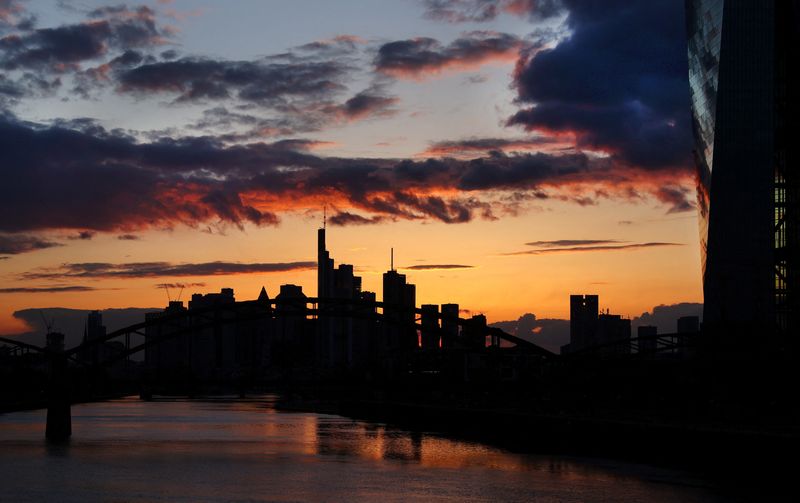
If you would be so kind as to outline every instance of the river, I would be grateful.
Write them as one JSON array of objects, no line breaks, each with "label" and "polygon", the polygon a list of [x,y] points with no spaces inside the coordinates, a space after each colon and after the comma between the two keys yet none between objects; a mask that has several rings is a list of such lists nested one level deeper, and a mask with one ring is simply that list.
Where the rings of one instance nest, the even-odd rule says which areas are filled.
[{"label": "river", "polygon": [[73,438],[65,445],[51,445],[44,441],[45,410],[0,414],[0,501],[16,502],[29,501],[85,502],[102,501],[393,501],[458,502],[466,501],[605,502],[686,502],[733,501],[718,485],[684,471],[606,460],[520,454],[473,442],[455,440],[434,433],[414,432],[333,415],[275,410],[273,395],[248,399],[174,400],[143,401],[133,398],[72,406]]}]

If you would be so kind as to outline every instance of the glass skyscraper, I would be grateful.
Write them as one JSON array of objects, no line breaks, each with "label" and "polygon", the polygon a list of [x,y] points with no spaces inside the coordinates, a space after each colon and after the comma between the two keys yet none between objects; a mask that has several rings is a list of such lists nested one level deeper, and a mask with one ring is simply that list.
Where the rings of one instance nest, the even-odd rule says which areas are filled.
[{"label": "glass skyscraper", "polygon": [[704,296],[704,323],[711,329],[776,335],[778,344],[788,341],[782,336],[798,330],[798,261],[800,257],[798,215],[799,170],[798,151],[790,132],[798,117],[797,100],[800,89],[798,70],[800,63],[800,0],[686,0],[689,72],[694,128]]}]

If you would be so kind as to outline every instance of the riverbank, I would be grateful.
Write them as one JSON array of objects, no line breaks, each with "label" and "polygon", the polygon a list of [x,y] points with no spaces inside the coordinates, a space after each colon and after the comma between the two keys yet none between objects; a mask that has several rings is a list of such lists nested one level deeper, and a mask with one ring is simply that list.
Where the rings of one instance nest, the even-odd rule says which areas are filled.
[{"label": "riverbank", "polygon": [[800,448],[800,435],[793,431],[747,429],[721,424],[681,423],[642,418],[606,417],[592,417],[563,414],[544,414],[505,408],[458,407],[452,404],[358,399],[351,396],[329,396],[309,398],[290,393],[276,403],[278,409],[288,411],[305,411],[341,415],[361,420],[383,423],[406,429],[437,433],[453,438],[490,444],[516,452],[614,459],[701,471],[716,478],[733,479],[743,475],[754,480],[771,480],[778,491],[780,482],[794,476],[795,464],[786,464],[785,459],[793,459]]}]

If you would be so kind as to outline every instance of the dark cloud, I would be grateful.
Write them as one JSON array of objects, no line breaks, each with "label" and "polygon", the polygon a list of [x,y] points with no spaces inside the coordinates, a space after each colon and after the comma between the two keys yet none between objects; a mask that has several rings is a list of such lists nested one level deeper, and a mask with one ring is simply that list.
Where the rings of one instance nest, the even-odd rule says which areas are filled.
[{"label": "dark cloud", "polygon": [[689,200],[690,193],[689,188],[677,186],[664,186],[657,189],[655,193],[656,198],[671,206],[667,213],[677,213],[690,211],[694,211],[696,208],[694,202]]},{"label": "dark cloud", "polygon": [[[25,333],[16,335],[23,341],[41,346],[45,345],[45,336],[46,330],[41,318],[55,321],[54,329],[65,334],[65,345],[68,349],[82,343],[87,317],[91,310],[61,308],[54,307],[52,308],[31,308],[19,310],[13,313],[14,318],[20,320],[29,328]],[[124,327],[143,322],[146,313],[160,311],[160,308],[126,308],[122,309],[105,309],[101,310],[103,321],[109,333]]]},{"label": "dark cloud", "polygon": [[119,240],[125,240],[129,241],[136,240],[140,240],[140,238],[138,235],[130,234],[122,234],[117,236],[118,241]]},{"label": "dark cloud", "polygon": [[162,92],[174,95],[178,101],[220,100],[234,97],[246,102],[272,106],[283,104],[287,98],[299,96],[316,99],[323,99],[344,89],[342,81],[349,69],[347,65],[331,61],[313,61],[303,60],[277,61],[271,57],[253,61],[232,61],[185,57],[176,60],[155,62],[122,71],[118,77],[119,90],[123,92],[144,93]]},{"label": "dark cloud", "polygon": [[535,315],[531,313],[526,313],[516,320],[510,321],[501,321],[490,324],[491,327],[499,328],[511,334],[538,345],[555,353],[559,353],[561,346],[569,343],[570,333],[570,324],[569,320],[557,319],[537,319]]},{"label": "dark cloud", "polygon": [[[10,234],[0,233],[0,254],[12,255],[34,251],[53,247],[62,246],[61,244],[35,236],[20,234]],[[8,212],[6,215],[10,215]]]},{"label": "dark cloud", "polygon": [[443,156],[473,156],[489,153],[495,151],[521,151],[538,149],[560,143],[557,138],[545,136],[526,138],[472,138],[457,140],[443,141],[432,143],[421,155],[438,157]]},{"label": "dark cloud", "polygon": [[96,288],[85,286],[61,286],[27,287],[22,287],[0,288],[0,294],[32,293],[73,293],[95,291]]},{"label": "dark cloud", "polygon": [[633,328],[644,325],[656,326],[659,333],[673,333],[677,332],[677,319],[684,316],[699,316],[702,320],[703,308],[703,303],[695,303],[685,302],[669,305],[663,305],[655,306],[652,311],[643,313],[639,316],[632,319],[631,322]]},{"label": "dark cloud", "polygon": [[68,239],[73,240],[91,240],[96,234],[96,232],[92,231],[81,231],[74,235],[68,236]]},{"label": "dark cloud", "polygon": [[343,101],[341,97],[347,90],[347,84],[355,68],[348,59],[337,59],[310,57],[298,58],[290,54],[249,61],[232,61],[187,57],[166,61],[157,61],[118,70],[113,76],[119,92],[139,95],[162,94],[173,96],[176,102],[202,102],[235,103],[236,111],[220,105],[207,110],[194,128],[213,132],[217,136],[221,130],[240,131],[224,139],[233,142],[250,141],[264,138],[319,130],[330,125],[375,117],[387,117],[394,114],[398,98],[387,93],[381,85],[374,85],[358,92]]},{"label": "dark cloud", "polygon": [[[525,203],[553,197],[583,205],[595,204],[598,198],[619,198],[639,203],[647,193],[659,198],[665,183],[642,178],[640,173],[617,169],[609,159],[591,157],[579,152],[554,154],[526,153],[507,155],[495,151],[482,158],[463,160],[448,158],[420,160],[371,159],[320,157],[309,151],[325,142],[295,139],[278,142],[229,145],[214,137],[160,138],[143,144],[119,131],[107,131],[92,120],[57,121],[47,127],[0,116],[0,147],[4,157],[0,169],[0,215],[15,215],[0,219],[0,231],[11,232],[51,229],[131,233],[140,229],[186,226],[277,225],[279,212],[318,205],[321,197],[348,214],[361,209],[363,217],[377,223],[381,218],[432,219],[448,223],[467,222],[475,218],[495,219],[495,212],[517,212]],[[342,215],[331,223],[365,223],[357,217]]]},{"label": "dark cloud", "polygon": [[523,255],[532,255],[555,254],[565,253],[609,251],[629,251],[650,248],[661,247],[684,246],[680,243],[662,242],[647,242],[643,243],[638,243],[622,244],[569,246],[563,247],[552,247],[514,252],[501,254],[506,256]]},{"label": "dark cloud", "polygon": [[689,172],[691,164],[691,138],[683,3],[670,0],[656,0],[645,2],[564,0],[569,13],[567,23],[573,34],[553,48],[538,51],[519,62],[515,80],[519,103],[532,103],[530,108],[520,111],[509,120],[509,124],[524,126],[527,130],[576,134],[578,147],[607,151],[621,162],[648,169],[670,168]]},{"label": "dark cloud", "polygon": [[523,45],[522,41],[514,35],[487,31],[478,31],[465,34],[445,47],[435,39],[423,37],[386,43],[380,47],[374,61],[375,67],[377,71],[397,77],[422,78],[452,68],[470,69],[493,60],[514,60]]},{"label": "dark cloud", "polygon": [[342,212],[338,212],[327,219],[330,224],[336,226],[361,225],[366,225],[377,224],[385,221],[385,218],[378,216],[367,217],[353,213],[344,211]]},{"label": "dark cloud", "polygon": [[422,271],[433,270],[443,270],[466,269],[471,269],[475,267],[471,265],[453,264],[423,264],[421,265],[416,265],[405,267],[399,268],[406,270]]},{"label": "dark cloud", "polygon": [[354,35],[339,35],[330,39],[316,41],[302,45],[297,48],[301,53],[311,53],[314,55],[321,55],[330,58],[346,56],[351,54],[357,50],[359,45],[365,42],[362,38]]},{"label": "dark cloud", "polygon": [[341,109],[344,116],[351,120],[359,119],[364,117],[373,116],[383,116],[392,115],[397,112],[392,107],[399,101],[398,98],[379,94],[376,92],[367,90],[359,93],[346,101]]},{"label": "dark cloud", "polygon": [[537,241],[525,243],[528,246],[544,248],[569,247],[595,245],[603,245],[619,243],[621,242],[617,240],[606,240],[584,239],[579,240],[563,240],[541,241]]},{"label": "dark cloud", "polygon": [[29,68],[61,72],[76,69],[78,64],[105,56],[111,50],[123,51],[131,48],[153,46],[163,44],[166,35],[156,24],[154,11],[144,5],[131,10],[124,6],[118,7],[97,9],[89,14],[90,20],[82,23],[60,26],[52,28],[40,28],[0,38],[0,66],[6,70],[13,70]]},{"label": "dark cloud", "polygon": [[[0,208],[3,214],[15,218],[0,218],[0,230],[15,231],[36,228],[64,228],[102,230],[123,230],[146,227],[168,227],[178,223],[193,225],[202,222],[240,224],[247,221],[262,225],[275,225],[278,217],[270,212],[260,211],[242,201],[237,183],[224,184],[195,171],[211,164],[226,171],[268,159],[264,155],[251,157],[246,148],[225,150],[209,139],[167,140],[141,145],[128,137],[97,130],[91,134],[61,127],[37,128],[0,119],[0,143],[5,159],[0,168]],[[235,150],[242,154],[236,162],[231,156]]]},{"label": "dark cloud", "polygon": [[560,0],[422,0],[426,10],[425,16],[430,19],[453,23],[476,22],[484,22],[493,20],[502,13],[506,13],[521,16],[526,16],[532,19],[551,17],[560,14],[563,8]]},{"label": "dark cloud", "polygon": [[21,275],[21,279],[87,278],[140,278],[163,277],[204,276],[267,273],[306,270],[316,267],[316,262],[258,263],[218,262],[178,264],[163,262],[125,263],[66,263],[54,268],[44,268],[28,272]]},{"label": "dark cloud", "polygon": [[0,0],[0,35],[6,29],[13,29],[26,31],[31,29],[35,26],[36,19],[33,15],[26,13],[23,5],[23,1],[17,0]]}]

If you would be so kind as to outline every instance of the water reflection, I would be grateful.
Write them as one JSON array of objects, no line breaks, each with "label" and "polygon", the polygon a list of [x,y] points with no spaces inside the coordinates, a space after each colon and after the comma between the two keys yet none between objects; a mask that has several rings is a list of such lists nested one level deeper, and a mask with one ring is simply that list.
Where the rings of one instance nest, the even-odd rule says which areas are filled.
[{"label": "water reflection", "polygon": [[476,443],[457,441],[432,434],[407,431],[332,415],[275,411],[273,396],[249,400],[168,401],[143,402],[133,399],[73,407],[73,438],[68,444],[52,446],[43,441],[44,410],[0,415],[0,458],[6,482],[0,486],[0,501],[157,501],[161,500],[336,501],[405,501],[411,499],[430,501],[720,501],[724,499],[709,485],[680,472],[636,465],[517,454]]}]

